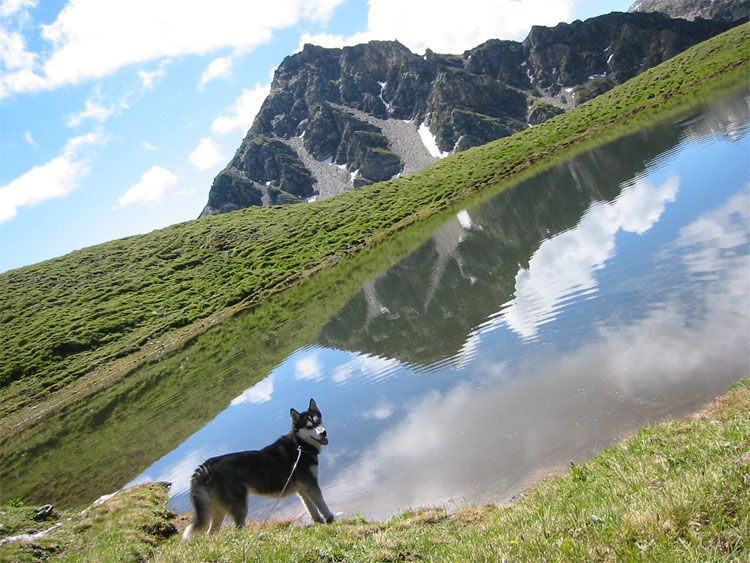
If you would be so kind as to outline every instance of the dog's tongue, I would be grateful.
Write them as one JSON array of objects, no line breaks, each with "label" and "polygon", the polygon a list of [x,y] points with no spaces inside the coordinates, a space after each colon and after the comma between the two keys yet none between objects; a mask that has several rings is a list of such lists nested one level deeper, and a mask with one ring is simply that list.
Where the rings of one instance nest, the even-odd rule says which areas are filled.
[{"label": "dog's tongue", "polygon": [[322,445],[328,445],[329,442],[328,441],[327,437],[321,437],[321,439],[319,440]]}]

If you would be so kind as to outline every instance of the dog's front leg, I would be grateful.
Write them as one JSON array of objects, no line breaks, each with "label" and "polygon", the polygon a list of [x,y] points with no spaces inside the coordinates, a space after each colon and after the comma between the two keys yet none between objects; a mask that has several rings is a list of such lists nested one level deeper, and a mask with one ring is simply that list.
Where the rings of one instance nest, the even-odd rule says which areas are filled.
[{"label": "dog's front leg", "polygon": [[316,482],[306,493],[321,515],[325,520],[326,523],[330,523],[334,520],[334,516],[327,506],[323,498],[322,493]]},{"label": "dog's front leg", "polygon": [[299,496],[303,502],[314,522],[323,523],[324,521],[317,508],[313,502],[305,493],[299,492]]}]

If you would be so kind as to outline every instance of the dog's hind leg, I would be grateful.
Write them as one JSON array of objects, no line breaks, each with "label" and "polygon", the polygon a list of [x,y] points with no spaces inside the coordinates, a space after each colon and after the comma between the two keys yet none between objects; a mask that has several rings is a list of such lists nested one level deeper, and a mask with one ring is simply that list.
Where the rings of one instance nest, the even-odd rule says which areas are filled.
[{"label": "dog's hind leg", "polygon": [[244,528],[247,515],[248,511],[248,507],[247,496],[241,499],[237,499],[233,505],[230,509],[229,512],[234,521],[236,528],[240,529]]},{"label": "dog's hind leg", "polygon": [[204,532],[209,526],[211,521],[210,500],[210,496],[202,483],[194,479],[191,485],[191,499],[194,506],[194,515],[191,523],[186,529],[183,535],[183,539],[187,540],[197,532]]},{"label": "dog's hind leg", "polygon": [[215,533],[219,530],[221,526],[226,515],[227,511],[223,505],[217,502],[213,502],[211,508],[211,523],[208,531],[210,534]]}]

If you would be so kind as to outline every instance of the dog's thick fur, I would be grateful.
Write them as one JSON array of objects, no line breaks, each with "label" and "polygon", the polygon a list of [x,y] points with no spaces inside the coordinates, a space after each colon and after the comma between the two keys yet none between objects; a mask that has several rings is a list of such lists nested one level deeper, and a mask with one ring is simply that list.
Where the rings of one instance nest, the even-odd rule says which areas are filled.
[{"label": "dog's thick fur", "polygon": [[[322,447],[328,444],[327,434],[322,422],[322,416],[315,402],[312,398],[307,411],[300,413],[291,408],[292,430],[262,450],[233,453],[208,459],[196,469],[191,479],[190,497],[194,507],[193,520],[183,534],[183,539],[189,539],[195,532],[214,532],[218,530],[228,512],[238,529],[244,527],[248,509],[248,493],[274,497],[288,496],[294,493],[298,494],[315,522],[331,522],[334,518],[323,498],[318,482],[318,455]],[[298,448],[302,449],[295,469],[294,465],[298,457]]]}]

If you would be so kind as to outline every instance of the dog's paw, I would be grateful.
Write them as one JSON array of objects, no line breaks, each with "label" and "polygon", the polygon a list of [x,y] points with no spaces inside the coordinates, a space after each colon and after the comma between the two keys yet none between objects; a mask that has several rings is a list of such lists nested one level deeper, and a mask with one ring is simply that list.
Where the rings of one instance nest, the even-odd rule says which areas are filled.
[{"label": "dog's paw", "polygon": [[330,523],[334,521],[334,516],[332,515],[328,517],[326,517],[325,521],[326,523]]}]

